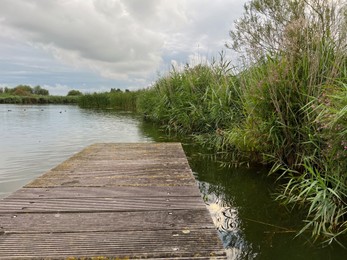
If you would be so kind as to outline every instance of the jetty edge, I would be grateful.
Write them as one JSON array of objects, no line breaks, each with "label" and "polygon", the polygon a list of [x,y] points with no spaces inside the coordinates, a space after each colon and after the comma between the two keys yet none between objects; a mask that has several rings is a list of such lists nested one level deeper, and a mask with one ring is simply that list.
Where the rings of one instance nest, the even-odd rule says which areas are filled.
[{"label": "jetty edge", "polygon": [[89,146],[62,163],[4,199],[0,200],[0,259],[136,259],[140,258],[153,259],[226,259],[226,253],[199,190],[180,143],[102,143]]}]

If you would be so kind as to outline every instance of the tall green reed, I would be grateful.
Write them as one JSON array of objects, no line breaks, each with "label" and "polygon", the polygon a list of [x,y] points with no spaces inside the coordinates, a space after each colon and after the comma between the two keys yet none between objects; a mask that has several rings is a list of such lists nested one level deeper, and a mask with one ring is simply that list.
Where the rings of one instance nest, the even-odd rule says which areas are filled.
[{"label": "tall green reed", "polygon": [[80,105],[86,107],[136,109],[148,119],[157,122],[168,130],[191,135],[198,141],[208,146],[232,154],[232,160],[245,159],[272,165],[271,174],[277,174],[284,184],[278,199],[287,206],[294,206],[306,211],[307,218],[302,232],[310,229],[315,240],[324,236],[326,242],[331,242],[347,232],[346,220],[347,216],[346,176],[347,162],[346,114],[347,108],[346,87],[347,79],[347,8],[343,1],[333,0],[278,0],[274,1],[262,0],[251,0],[245,7],[245,16],[236,22],[235,30],[231,32],[233,42],[230,46],[246,55],[244,66],[238,73],[233,73],[230,62],[226,61],[222,54],[219,60],[193,67],[187,66],[182,70],[173,69],[169,74],[158,79],[152,87],[136,93],[106,93],[86,95],[80,99]]},{"label": "tall green reed", "polygon": [[226,145],[224,141],[224,130],[233,124],[237,123],[242,115],[242,109],[240,99],[240,90],[236,78],[229,73],[230,69],[230,63],[225,61],[222,54],[220,60],[211,64],[203,64],[193,67],[186,66],[183,71],[178,71],[174,69],[166,76],[159,79],[152,88],[147,89],[143,94],[139,96],[138,106],[142,113],[149,119],[157,122],[166,127],[167,130],[194,135],[199,141],[206,142],[206,137],[216,137],[213,143],[205,142],[212,146],[216,146],[221,147]]},{"label": "tall green reed", "polygon": [[[307,222],[302,231],[311,228],[313,237],[325,236],[330,242],[338,236],[347,232],[345,220],[347,212],[345,206],[347,202],[346,191],[346,172],[345,129],[345,107],[340,99],[345,95],[340,86],[346,84],[347,70],[346,4],[338,1],[316,0],[273,1],[255,0],[247,4],[244,17],[237,22],[235,31],[231,33],[234,50],[246,50],[247,60],[246,69],[241,72],[239,76],[243,93],[244,120],[238,127],[230,129],[228,133],[228,140],[235,148],[249,154],[256,153],[261,160],[272,165],[271,173],[277,173],[288,182],[283,186],[282,193],[278,198],[285,204],[301,206],[307,213]],[[329,92],[338,93],[330,96]]]},{"label": "tall green reed", "polygon": [[78,105],[83,108],[109,109],[118,109],[123,110],[136,111],[137,97],[141,91],[136,91],[132,92],[128,91],[124,92],[118,91],[120,92],[109,92],[99,93],[87,94],[80,96],[78,100],[79,100]]}]

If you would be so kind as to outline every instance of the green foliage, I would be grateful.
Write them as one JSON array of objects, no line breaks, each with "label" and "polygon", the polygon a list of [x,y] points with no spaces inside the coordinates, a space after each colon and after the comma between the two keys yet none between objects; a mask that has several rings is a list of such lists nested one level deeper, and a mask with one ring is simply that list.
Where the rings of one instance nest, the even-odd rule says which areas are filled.
[{"label": "green foliage", "polygon": [[137,97],[140,92],[139,91],[135,92],[129,92],[113,91],[109,93],[102,93],[86,94],[79,97],[78,105],[83,108],[109,109],[119,109],[123,110],[136,111],[136,103]]},{"label": "green foliage", "polygon": [[0,104],[21,104],[22,102],[22,98],[19,96],[17,96],[5,94],[6,95],[0,95]]},{"label": "green foliage", "polygon": [[1,95],[0,96],[0,104],[74,104],[78,101],[77,97],[52,96],[33,95],[29,96],[22,96],[7,94],[3,94]]},{"label": "green foliage", "polygon": [[41,86],[35,86],[33,89],[33,94],[38,95],[47,96],[49,95],[49,91],[40,87]]},{"label": "green foliage", "polygon": [[347,17],[346,6],[343,2],[327,0],[274,0],[254,0],[245,5],[245,15],[235,24],[235,30],[230,33],[233,42],[228,46],[246,55],[243,69],[239,74],[232,76],[229,69],[229,63],[222,58],[219,64],[200,65],[193,68],[187,67],[181,72],[173,71],[168,75],[159,79],[152,88],[146,90],[138,99],[138,108],[147,118],[163,125],[168,129],[187,134],[193,134],[198,141],[218,149],[222,149],[232,154],[232,158],[255,160],[272,165],[271,173],[277,173],[288,182],[283,186],[282,195],[278,198],[286,204],[301,205],[303,210],[307,210],[307,223],[302,231],[312,228],[313,237],[325,236],[330,241],[347,232],[345,220],[347,216],[346,178],[347,160],[346,116],[347,106],[346,90],[347,78]]},{"label": "green foliage", "polygon": [[7,90],[9,91],[7,92],[10,93],[14,95],[23,96],[31,96],[29,95],[33,94],[33,90],[30,86],[24,85],[20,85],[12,89]]},{"label": "green foliage", "polygon": [[341,84],[346,87],[347,77],[347,28],[346,5],[339,1],[317,0],[270,1],[266,0],[254,0],[245,5],[245,16],[236,23],[235,30],[230,33],[233,41],[230,47],[247,54],[245,68],[239,75],[243,97],[244,118],[239,127],[228,130],[228,140],[238,150],[251,154],[255,152],[262,156],[262,162],[273,164],[272,173],[279,172],[288,181],[279,197],[285,204],[300,205],[307,213],[307,223],[302,231],[311,228],[313,237],[326,236],[329,240],[347,232],[347,227],[344,221],[346,217],[346,157],[346,109],[345,88],[341,89]]},{"label": "green foliage", "polygon": [[25,85],[18,85],[17,87],[11,88],[5,87],[1,93],[0,91],[0,104],[75,104],[78,100],[78,96],[69,96],[65,97],[61,96],[50,96],[49,91],[39,86],[32,87]]},{"label": "green foliage", "polygon": [[[347,10],[345,2],[337,0],[251,0],[245,7],[244,16],[236,22],[234,30],[230,32],[232,42],[228,46],[245,55],[243,67],[238,74],[232,74],[230,62],[226,61],[222,53],[219,61],[192,67],[188,66],[181,71],[173,70],[167,75],[158,79],[152,87],[145,90],[133,92],[114,89],[109,93],[86,94],[78,97],[78,103],[81,107],[90,108],[131,110],[141,112],[146,119],[154,121],[169,130],[194,136],[195,140],[215,149],[231,154],[232,163],[238,159],[265,163],[272,166],[271,174],[279,174],[279,178],[284,183],[278,199],[286,205],[306,211],[307,219],[301,233],[310,229],[314,240],[325,236],[325,241],[330,242],[347,233],[347,182],[346,178],[347,158]],[[27,86],[18,86],[14,91],[5,87],[0,103],[6,100],[13,102],[40,102],[32,96],[33,90]],[[13,92],[16,96],[3,96]]]},{"label": "green foliage", "polygon": [[319,172],[311,163],[309,159],[304,164],[305,168],[304,172],[299,174],[294,174],[289,177],[287,183],[283,187],[283,192],[276,198],[285,204],[303,207],[307,212],[307,217],[306,224],[300,232],[299,235],[309,229],[312,229],[312,237],[316,240],[325,237],[324,242],[329,244],[339,237],[338,236],[347,232],[347,221],[345,217],[347,210],[347,206],[346,202],[347,194],[346,176],[338,174],[326,174],[326,172]]},{"label": "green foliage", "polygon": [[33,89],[31,86],[25,85],[19,85],[14,88],[11,88],[5,87],[4,91],[1,87],[0,95],[1,94],[5,93],[6,94],[10,94],[19,96],[23,96],[40,95],[47,96],[49,95],[49,91],[40,87],[41,86],[35,86]]},{"label": "green foliage", "polygon": [[70,90],[67,95],[68,96],[79,96],[84,94],[78,90]]},{"label": "green foliage", "polygon": [[115,89],[116,88],[111,88],[110,92],[112,93],[115,92],[121,92],[123,91],[119,88]]},{"label": "green foliage", "polygon": [[237,124],[242,116],[242,108],[240,102],[240,91],[236,79],[229,74],[229,63],[226,63],[221,56],[220,63],[214,63],[210,66],[206,65],[199,65],[193,68],[187,67],[181,72],[173,70],[169,75],[158,80],[152,88],[146,90],[143,94],[139,96],[138,105],[139,110],[149,119],[164,125],[167,129],[183,133],[197,135],[216,134],[220,137],[218,142],[216,141],[213,146],[225,146],[223,134],[223,130],[233,125]]}]

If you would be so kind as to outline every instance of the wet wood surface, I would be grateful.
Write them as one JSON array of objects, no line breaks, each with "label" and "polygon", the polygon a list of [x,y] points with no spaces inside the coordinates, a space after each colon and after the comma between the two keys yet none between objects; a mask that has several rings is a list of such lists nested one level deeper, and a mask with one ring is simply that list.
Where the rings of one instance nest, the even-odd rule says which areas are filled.
[{"label": "wet wood surface", "polygon": [[97,144],[90,146],[41,176],[8,197],[0,200],[0,259],[136,259],[140,258],[153,259],[225,259],[225,252],[199,191],[183,150],[179,143],[148,143],[134,144]]}]

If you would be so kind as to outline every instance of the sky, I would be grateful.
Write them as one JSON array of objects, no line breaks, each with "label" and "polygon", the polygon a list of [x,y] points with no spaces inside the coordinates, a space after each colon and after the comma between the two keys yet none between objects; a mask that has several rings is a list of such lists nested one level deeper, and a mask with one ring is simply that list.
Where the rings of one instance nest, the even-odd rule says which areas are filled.
[{"label": "sky", "polygon": [[12,87],[22,84],[34,86],[39,85],[49,90],[53,95],[66,95],[69,90],[77,89],[85,93],[107,91],[113,88],[134,90],[150,86],[160,75],[164,75],[174,66],[178,67],[188,63],[192,65],[217,57],[223,49],[228,57],[234,57],[230,50],[226,50],[224,44],[230,40],[229,33],[235,20],[241,17],[245,0],[0,0],[0,86]]}]

